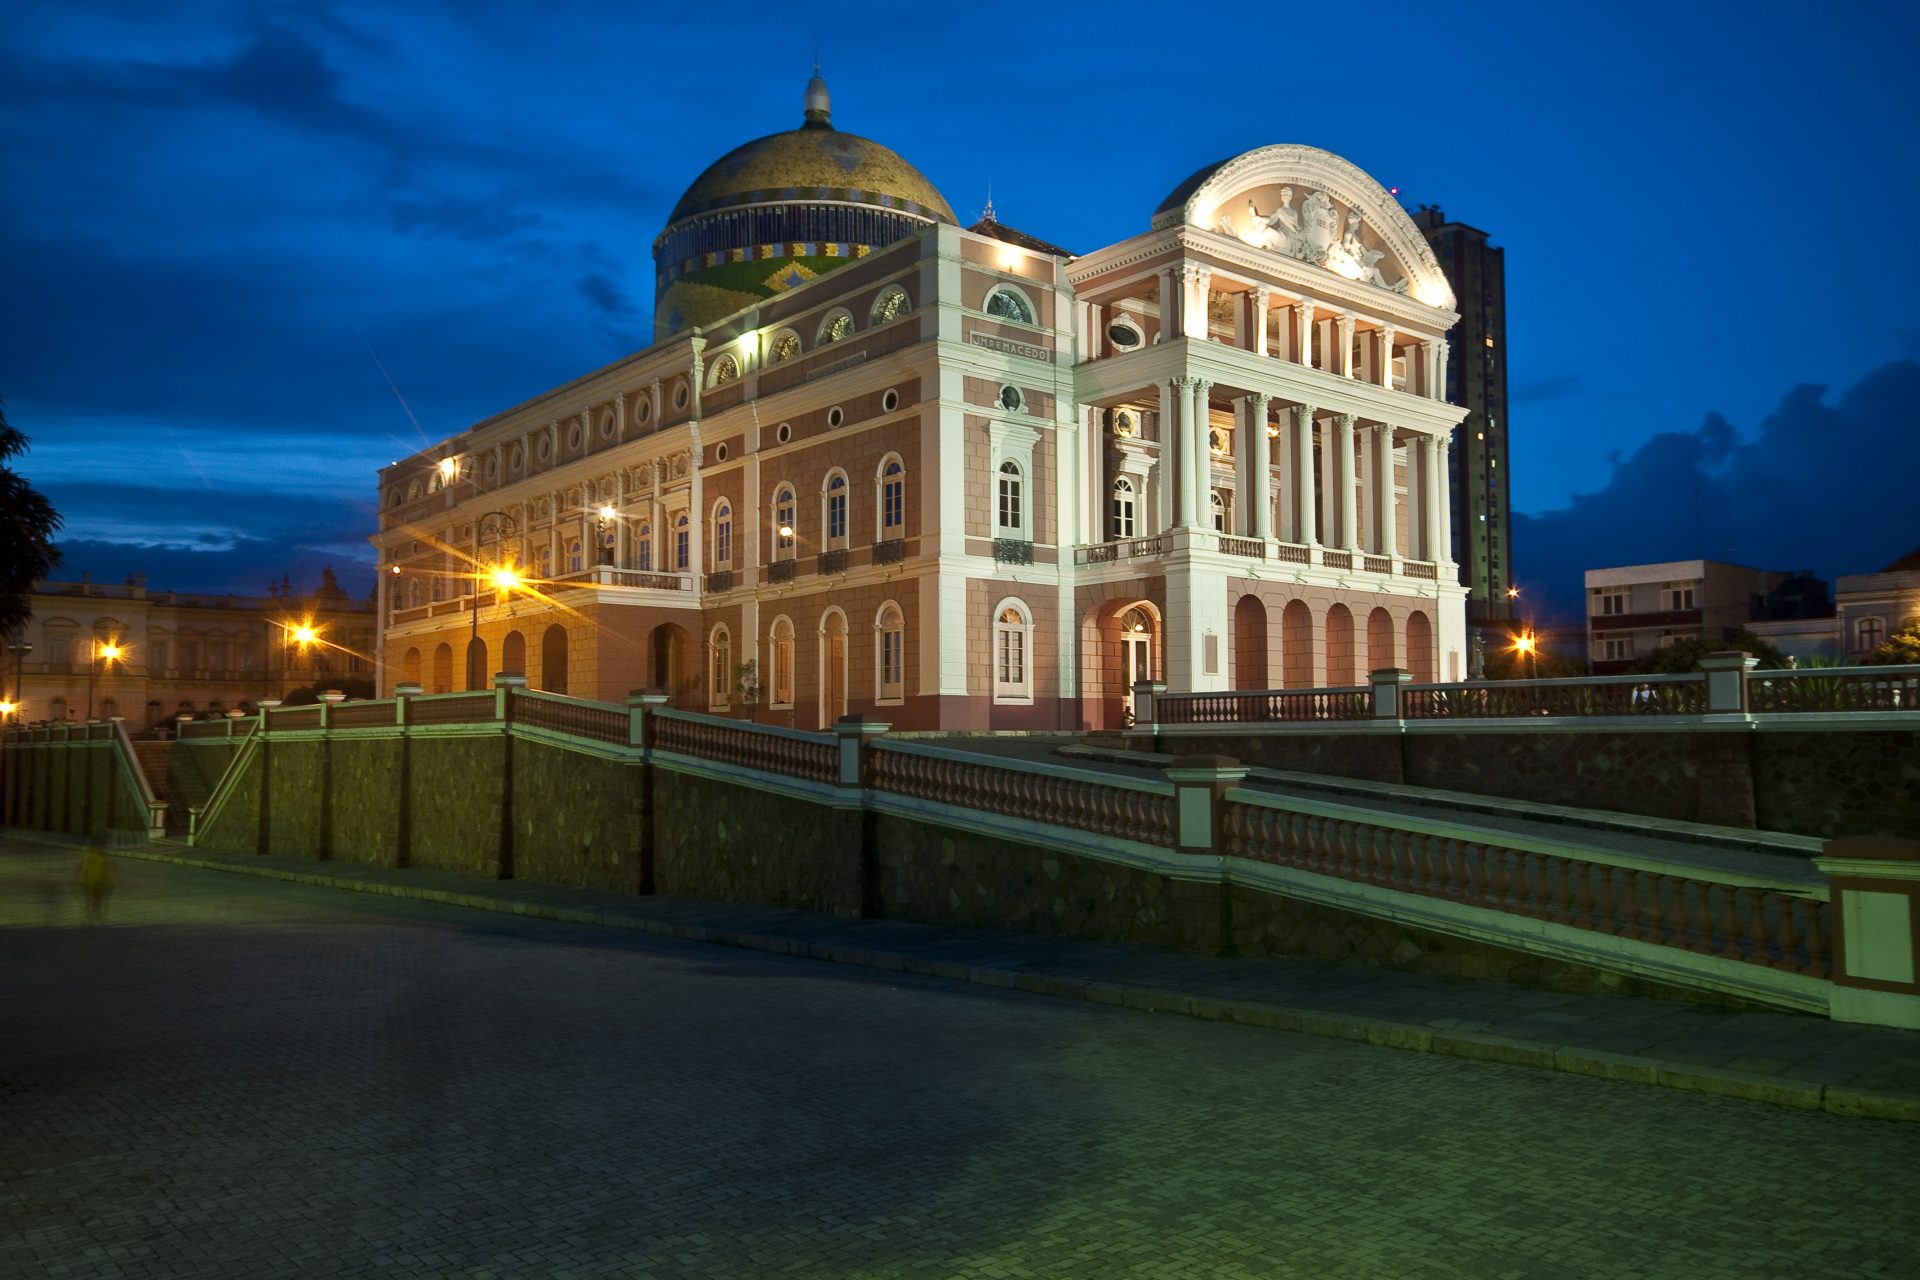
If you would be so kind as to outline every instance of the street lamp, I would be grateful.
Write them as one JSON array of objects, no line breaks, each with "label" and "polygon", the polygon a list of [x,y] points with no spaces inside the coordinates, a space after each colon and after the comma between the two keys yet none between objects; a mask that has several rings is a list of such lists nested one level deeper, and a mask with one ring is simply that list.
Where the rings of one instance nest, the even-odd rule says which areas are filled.
[{"label": "street lamp", "polygon": [[609,527],[618,514],[612,505],[602,505],[598,511],[596,535],[597,551],[597,563],[609,566],[613,563],[613,542],[609,534]]},{"label": "street lamp", "polygon": [[19,640],[7,644],[7,651],[13,656],[14,687],[11,699],[6,695],[5,681],[0,681],[0,722],[17,712],[20,706],[21,682],[25,658],[33,649],[32,644]]},{"label": "street lamp", "polygon": [[94,690],[97,669],[103,682],[112,662],[119,660],[125,651],[116,643],[110,639],[103,643],[96,640],[88,666],[87,721],[92,721],[94,708]]}]

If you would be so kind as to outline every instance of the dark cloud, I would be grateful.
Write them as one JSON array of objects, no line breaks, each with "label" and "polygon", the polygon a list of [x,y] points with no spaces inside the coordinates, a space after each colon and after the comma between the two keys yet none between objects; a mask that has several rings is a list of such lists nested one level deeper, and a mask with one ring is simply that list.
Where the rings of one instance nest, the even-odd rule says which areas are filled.
[{"label": "dark cloud", "polygon": [[637,313],[637,309],[615,282],[604,274],[596,272],[581,277],[576,283],[579,292],[605,314],[610,317],[620,319],[630,318]]},{"label": "dark cloud", "polygon": [[1534,403],[1562,399],[1574,393],[1580,386],[1581,380],[1577,375],[1564,374],[1541,378],[1522,384],[1511,393],[1511,400],[1515,403]]},{"label": "dark cloud", "polygon": [[325,568],[332,567],[341,586],[357,598],[370,593],[375,575],[371,563],[360,564],[323,549],[285,547],[267,540],[247,540],[218,550],[145,546],[113,542],[76,541],[59,544],[66,557],[58,574],[62,580],[79,581],[84,573],[97,583],[119,583],[136,574],[146,574],[148,589],[262,595],[286,577],[297,592],[317,588]]},{"label": "dark cloud", "polygon": [[1724,560],[1772,569],[1809,569],[1831,581],[1837,574],[1871,572],[1920,540],[1920,508],[1913,494],[1913,441],[1920,432],[1920,363],[1902,359],[1869,373],[1830,404],[1822,387],[1802,385],[1789,391],[1750,439],[1716,413],[1694,431],[1657,434],[1624,459],[1616,457],[1604,488],[1575,496],[1568,508],[1515,517],[1516,574],[1550,615],[1570,621],[1583,616],[1582,575],[1589,568],[1701,558]]}]

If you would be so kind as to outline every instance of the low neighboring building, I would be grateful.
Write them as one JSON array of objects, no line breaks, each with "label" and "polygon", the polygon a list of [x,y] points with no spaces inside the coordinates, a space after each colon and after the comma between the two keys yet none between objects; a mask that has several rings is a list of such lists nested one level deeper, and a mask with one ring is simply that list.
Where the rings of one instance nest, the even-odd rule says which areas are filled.
[{"label": "low neighboring building", "polygon": [[1838,639],[1844,642],[1845,658],[1853,662],[1868,655],[1899,629],[1920,618],[1920,546],[1876,573],[1840,576],[1837,583]]},{"label": "low neighboring building", "polygon": [[[143,575],[119,584],[44,581],[34,587],[31,618],[19,635],[0,639],[0,700],[14,703],[10,723],[123,716],[131,730],[146,728],[180,715],[252,709],[262,698],[274,698],[332,675],[372,675],[375,620],[372,600],[352,600],[327,569],[321,587],[308,596],[284,589],[259,597],[148,590]],[[15,654],[15,644],[31,645],[31,652]]]},{"label": "low neighboring building", "polygon": [[1824,601],[1825,585],[1806,573],[1770,571],[1709,560],[1691,560],[1590,570],[1585,573],[1589,667],[1596,674],[1617,674],[1657,650],[1688,639],[1729,639],[1760,620],[1816,611],[1809,583]]}]

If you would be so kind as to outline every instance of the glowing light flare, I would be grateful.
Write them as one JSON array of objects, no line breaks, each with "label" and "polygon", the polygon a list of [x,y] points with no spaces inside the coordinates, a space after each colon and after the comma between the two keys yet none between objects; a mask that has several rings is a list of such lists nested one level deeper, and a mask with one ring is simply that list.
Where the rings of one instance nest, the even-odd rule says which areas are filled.
[{"label": "glowing light flare", "polygon": [[452,457],[442,458],[438,464],[438,468],[444,478],[451,480],[455,475],[458,469],[458,461]]},{"label": "glowing light flare", "polygon": [[599,510],[599,516],[604,521],[610,521],[616,517],[616,510],[610,505],[602,505]]},{"label": "glowing light flare", "polygon": [[401,574],[402,570],[401,566],[396,563],[391,566],[390,571],[392,574],[397,575]]},{"label": "glowing light flare", "polygon": [[779,536],[784,539],[789,539],[793,537],[795,531],[792,525],[783,523],[779,526],[778,531]]},{"label": "glowing light flare", "polygon": [[0,717],[4,717],[12,715],[17,709],[17,704],[9,700],[0,700]]},{"label": "glowing light flare", "polygon": [[303,647],[313,643],[318,639],[318,633],[311,625],[303,623],[290,627],[290,634],[293,640]]},{"label": "glowing light flare", "polygon": [[117,660],[122,656],[124,650],[118,645],[110,642],[100,646],[98,652],[102,659],[109,662]]},{"label": "glowing light flare", "polygon": [[1537,651],[1537,644],[1535,636],[1531,633],[1523,632],[1515,637],[1511,647],[1515,652],[1524,656],[1531,656]]},{"label": "glowing light flare", "polygon": [[497,591],[509,591],[520,585],[522,580],[519,574],[510,566],[496,566],[489,574],[489,579]]}]

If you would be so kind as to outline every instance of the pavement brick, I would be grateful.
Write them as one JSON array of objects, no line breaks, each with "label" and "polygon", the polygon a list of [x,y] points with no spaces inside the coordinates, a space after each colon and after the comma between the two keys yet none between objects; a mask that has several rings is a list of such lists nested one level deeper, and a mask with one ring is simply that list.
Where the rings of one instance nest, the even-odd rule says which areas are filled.
[{"label": "pavement brick", "polygon": [[[85,928],[76,900],[49,912],[27,887],[72,873],[73,852],[0,845],[0,1128],[0,1275],[599,1277],[1175,1276],[1180,1277],[1734,1277],[1906,1275],[1920,1246],[1910,1201],[1920,1125],[1892,1123],[1908,1093],[1815,1085],[1816,1111],[1696,1091],[1701,1081],[1790,1102],[1810,1096],[1785,1072],[1709,1068],[1560,1044],[1567,1027],[1648,1026],[1755,1054],[1832,1029],[1815,1019],[1686,1010],[1643,1017],[1645,1001],[1607,997],[1585,1021],[1506,1040],[1508,1023],[1546,1006],[1459,984],[1416,986],[1324,966],[1156,965],[1152,954],[988,936],[972,950],[1020,979],[1056,978],[1086,998],[1068,1001],[978,982],[964,931],[940,930],[940,962],[968,969],[969,983],[774,953],[782,913],[685,904],[529,892],[525,902],[619,921],[616,929],[122,858],[106,926]],[[1862,1079],[1901,1079],[1913,1042],[1849,1027],[1817,1052]],[[835,956],[921,962],[912,928],[847,921],[809,937],[839,939]],[[751,941],[754,949],[694,945],[663,934],[690,918]],[[1193,1017],[1128,1007],[1158,971]],[[1423,1015],[1404,1024],[1371,1015],[1373,991]],[[1555,1072],[1457,1056],[1472,1051],[1554,1062]],[[485,898],[520,885],[425,884]],[[1388,1051],[1400,1028],[1427,1052]]]}]

